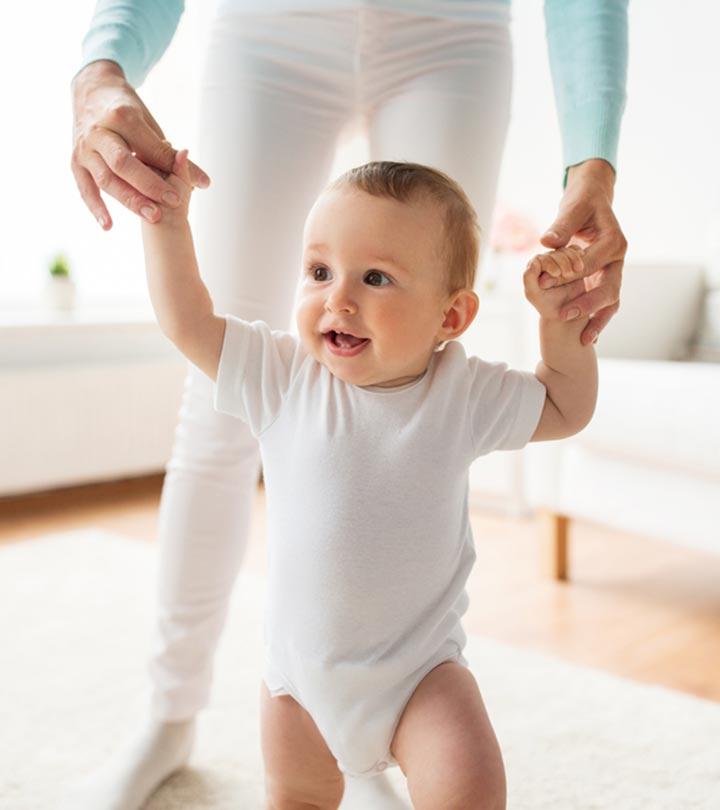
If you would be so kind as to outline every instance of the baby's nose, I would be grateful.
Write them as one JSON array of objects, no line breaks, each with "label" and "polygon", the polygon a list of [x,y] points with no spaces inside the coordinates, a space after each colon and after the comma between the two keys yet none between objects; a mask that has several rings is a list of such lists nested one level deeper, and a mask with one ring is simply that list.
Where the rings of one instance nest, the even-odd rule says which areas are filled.
[{"label": "baby's nose", "polygon": [[338,289],[328,295],[326,302],[326,308],[330,311],[346,311],[353,312],[357,310],[357,306],[348,290]]}]

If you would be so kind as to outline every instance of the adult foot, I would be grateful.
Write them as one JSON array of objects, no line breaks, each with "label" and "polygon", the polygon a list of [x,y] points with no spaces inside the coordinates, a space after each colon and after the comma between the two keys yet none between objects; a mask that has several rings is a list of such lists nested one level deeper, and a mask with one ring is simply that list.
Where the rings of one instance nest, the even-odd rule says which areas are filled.
[{"label": "adult foot", "polygon": [[138,736],[132,738],[96,770],[70,786],[60,802],[60,810],[139,810],[164,780],[187,763],[195,738],[196,722],[194,718],[185,721],[175,722],[153,722]]}]

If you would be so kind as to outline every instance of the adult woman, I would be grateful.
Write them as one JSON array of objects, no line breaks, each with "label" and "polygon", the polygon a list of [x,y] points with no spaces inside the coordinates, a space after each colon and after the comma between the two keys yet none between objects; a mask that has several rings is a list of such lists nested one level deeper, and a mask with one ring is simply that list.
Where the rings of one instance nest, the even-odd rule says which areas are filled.
[{"label": "adult woman", "polygon": [[[509,116],[512,66],[508,3],[479,0],[391,0],[355,7],[346,0],[326,0],[318,11],[297,0],[279,0],[261,5],[250,0],[220,0],[213,20],[201,90],[197,156],[213,182],[197,199],[196,228],[200,269],[218,310],[287,330],[291,320],[303,221],[311,203],[329,178],[338,137],[350,121],[359,121],[367,133],[371,160],[410,160],[435,166],[459,181],[473,202],[484,232],[489,226]],[[208,701],[213,654],[245,545],[259,462],[256,443],[244,424],[214,411],[210,380],[190,366],[173,453],[167,469],[160,514],[161,553],[157,643],[152,661],[154,697],[152,722],[101,777],[92,778],[73,801],[74,810],[136,810],[162,780],[185,761],[192,745],[195,715]],[[576,3],[547,2],[548,37],[564,142],[565,189],[557,218],[542,241],[549,247],[562,246],[578,233],[591,243],[585,260],[592,289],[565,308],[596,314],[581,339],[594,340],[617,308],[625,240],[612,212],[615,152],[624,99],[626,51],[626,0]],[[182,10],[182,2],[105,2],[98,5],[85,43],[83,65],[73,82],[75,118],[74,174],[85,202],[105,228],[112,227],[100,188],[152,223],[161,215],[154,203],[171,189],[149,165],[168,172],[175,152],[134,90],[169,43]],[[207,174],[194,166],[194,182],[206,186]]]}]

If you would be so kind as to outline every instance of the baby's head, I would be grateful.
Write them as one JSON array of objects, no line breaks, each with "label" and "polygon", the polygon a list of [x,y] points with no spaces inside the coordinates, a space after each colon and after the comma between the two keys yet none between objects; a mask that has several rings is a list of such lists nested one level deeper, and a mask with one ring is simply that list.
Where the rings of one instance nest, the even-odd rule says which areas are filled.
[{"label": "baby's head", "polygon": [[[479,301],[473,289],[479,253],[479,228],[475,211],[462,189],[444,173],[420,164],[379,161],[353,168],[333,181],[319,196],[306,219],[304,231],[302,277],[299,291],[297,318],[299,336],[309,352],[339,378],[356,385],[398,386],[414,379],[425,371],[434,351],[441,344],[462,334],[474,319]],[[336,338],[337,331],[354,337]]]}]

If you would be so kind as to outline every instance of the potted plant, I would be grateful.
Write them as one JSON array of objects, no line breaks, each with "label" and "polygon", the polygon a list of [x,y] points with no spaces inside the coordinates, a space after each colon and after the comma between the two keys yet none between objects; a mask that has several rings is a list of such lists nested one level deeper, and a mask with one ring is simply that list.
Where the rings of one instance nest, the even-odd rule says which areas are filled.
[{"label": "potted plant", "polygon": [[64,254],[57,254],[49,264],[49,277],[47,281],[45,290],[47,303],[54,309],[68,310],[74,307],[76,295],[76,285],[71,276],[69,262]]}]

